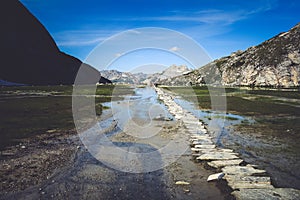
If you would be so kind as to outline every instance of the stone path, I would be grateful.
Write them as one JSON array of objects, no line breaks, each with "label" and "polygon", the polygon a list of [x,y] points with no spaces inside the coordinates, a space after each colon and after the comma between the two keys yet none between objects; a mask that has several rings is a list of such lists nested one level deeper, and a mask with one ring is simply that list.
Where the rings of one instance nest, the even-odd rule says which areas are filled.
[{"label": "stone path", "polygon": [[215,145],[203,122],[199,121],[199,119],[191,113],[185,110],[174,101],[174,96],[160,88],[155,88],[159,99],[163,101],[168,108],[169,112],[178,120],[182,120],[187,129],[190,136],[190,140],[191,150],[197,161],[206,162],[208,166],[214,168],[218,173],[213,174],[208,177],[207,181],[216,181],[220,179],[225,179],[233,190],[232,194],[238,199],[300,199],[300,190],[289,188],[276,188],[272,185],[270,177],[268,177],[265,170],[259,169],[255,166],[250,164],[246,164],[239,156],[230,149],[220,148]]}]

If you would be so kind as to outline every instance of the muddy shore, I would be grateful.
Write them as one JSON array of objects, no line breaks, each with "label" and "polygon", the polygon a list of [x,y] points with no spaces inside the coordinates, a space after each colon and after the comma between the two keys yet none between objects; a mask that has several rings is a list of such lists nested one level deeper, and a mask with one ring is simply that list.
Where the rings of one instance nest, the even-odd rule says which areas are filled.
[{"label": "muddy shore", "polygon": [[[23,140],[17,145],[7,148],[1,152],[0,165],[0,199],[103,199],[107,200],[112,199],[145,199],[145,200],[156,199],[232,199],[231,190],[222,181],[218,182],[207,182],[207,178],[212,172],[206,169],[204,165],[195,161],[191,154],[188,141],[189,137],[185,128],[180,121],[174,120],[157,119],[159,120],[152,120],[152,127],[156,130],[155,128],[160,127],[158,132],[153,137],[141,138],[126,134],[130,131],[130,126],[126,133],[121,130],[104,133],[114,144],[121,144],[122,148],[143,151],[145,147],[152,149],[158,149],[175,139],[173,137],[175,133],[179,134],[186,142],[186,151],[177,157],[179,158],[168,165],[157,170],[141,173],[131,173],[122,171],[109,167],[93,157],[81,140],[76,130],[63,131],[57,130],[52,130]],[[139,123],[144,123],[148,120],[140,116],[140,112],[148,112],[144,106],[135,106],[138,119],[132,118]],[[112,113],[110,109],[104,112],[99,120],[102,121],[111,117]],[[141,101],[148,104],[148,97]],[[148,106],[153,106],[151,101]],[[155,101],[157,97],[153,97]]]},{"label": "muddy shore", "polygon": [[[71,131],[54,133],[41,135],[32,139],[25,140],[21,144],[6,150],[2,151],[0,165],[1,173],[0,177],[1,199],[46,199],[50,198],[61,199],[167,199],[230,199],[229,192],[223,184],[207,183],[207,176],[210,172],[199,163],[194,162],[189,152],[182,156],[175,162],[165,168],[153,172],[143,173],[126,173],[115,170],[106,166],[91,156],[80,141],[74,130]],[[173,131],[178,128],[175,122],[170,122],[159,135],[166,138]],[[176,181],[186,181],[190,185],[175,185]],[[121,141],[125,141],[137,142],[129,138],[120,136]]]}]

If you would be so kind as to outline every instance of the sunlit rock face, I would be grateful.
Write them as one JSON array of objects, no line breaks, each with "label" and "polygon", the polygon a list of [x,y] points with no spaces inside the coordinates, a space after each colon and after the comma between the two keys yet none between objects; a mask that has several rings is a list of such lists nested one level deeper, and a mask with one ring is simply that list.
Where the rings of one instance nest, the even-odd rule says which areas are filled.
[{"label": "sunlit rock face", "polygon": [[300,23],[287,32],[282,33],[266,41],[259,45],[251,47],[244,51],[237,51],[226,57],[221,58],[210,63],[196,70],[182,76],[176,77],[167,81],[162,81],[163,84],[177,85],[190,84],[198,84],[205,83],[238,86],[244,85],[247,86],[263,86],[290,87],[299,86],[300,80]]}]

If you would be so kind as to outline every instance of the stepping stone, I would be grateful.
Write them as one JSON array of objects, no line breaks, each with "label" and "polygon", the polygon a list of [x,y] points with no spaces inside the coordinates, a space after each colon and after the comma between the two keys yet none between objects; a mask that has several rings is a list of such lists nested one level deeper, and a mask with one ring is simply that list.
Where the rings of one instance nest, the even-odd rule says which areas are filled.
[{"label": "stepping stone", "polygon": [[[226,152],[212,152],[210,153],[206,153],[196,158],[198,160],[227,160],[238,159],[238,158],[234,153]],[[222,171],[225,173],[227,172]],[[197,150],[200,151],[202,150]]]},{"label": "stepping stone", "polygon": [[207,180],[208,182],[211,181],[215,180],[219,180],[223,178],[225,174],[223,173],[215,173],[217,174],[213,174],[209,176]]},{"label": "stepping stone", "polygon": [[207,163],[210,166],[216,168],[221,168],[227,166],[238,165],[244,161],[241,159],[236,159],[234,160],[223,160],[211,161]]},{"label": "stepping stone", "polygon": [[238,153],[234,153],[233,150],[229,149],[219,149],[216,148],[212,149],[202,149],[197,152],[201,152],[202,153],[198,156],[200,156],[204,154],[209,154],[224,153],[229,153],[233,155],[238,155]]},{"label": "stepping stone", "polygon": [[271,182],[270,177],[262,177],[248,176],[242,177],[231,175],[230,176],[226,175],[224,178],[228,181],[228,185],[233,189],[254,189],[263,188],[267,188],[271,189],[274,188],[271,184]]},{"label": "stepping stone", "polygon": [[206,145],[200,144],[202,145],[195,145],[195,148],[206,149],[214,149],[217,147],[214,145]]},{"label": "stepping stone", "polygon": [[199,140],[204,139],[210,139],[212,138],[208,135],[203,135],[196,134],[189,136],[194,139],[201,139]]},{"label": "stepping stone", "polygon": [[211,145],[214,143],[210,140],[204,140],[198,141],[200,140],[194,140],[196,141],[192,141],[192,145]]},{"label": "stepping stone", "polygon": [[256,169],[249,165],[245,166],[227,166],[223,168],[222,169],[223,172],[227,175],[227,174],[230,175],[245,176],[249,176],[253,174],[263,173],[267,172],[264,170]]}]

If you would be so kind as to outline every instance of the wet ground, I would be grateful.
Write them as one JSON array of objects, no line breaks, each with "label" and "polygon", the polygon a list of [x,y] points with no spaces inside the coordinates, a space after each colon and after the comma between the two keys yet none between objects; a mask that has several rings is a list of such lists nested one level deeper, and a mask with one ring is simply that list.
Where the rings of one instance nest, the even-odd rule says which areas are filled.
[{"label": "wet ground", "polygon": [[[268,102],[268,106],[264,109],[260,107],[262,114],[249,115],[248,112],[234,112],[240,114],[233,114],[226,112],[215,112],[208,109],[204,110],[200,110],[196,108],[195,104],[183,99],[179,97],[175,100],[183,107],[192,112],[207,124],[211,133],[214,133],[214,141],[220,146],[232,149],[240,154],[242,159],[251,164],[258,165],[260,169],[265,169],[271,178],[272,184],[276,187],[282,187],[300,189],[300,172],[299,174],[300,159],[299,155],[300,149],[299,144],[300,140],[299,135],[299,121],[300,117],[296,110],[299,110],[298,99],[288,99],[270,96],[271,100],[269,98],[265,99],[261,99],[262,97],[251,94],[251,104],[256,104],[258,108],[262,104]],[[288,110],[279,110],[282,108],[277,108],[278,104],[288,106]],[[235,106],[245,106],[240,104],[237,100]],[[249,98],[249,95],[243,95],[242,98]],[[262,91],[264,95],[268,91]],[[229,105],[230,108],[235,105]],[[279,98],[281,102],[277,102]],[[273,91],[278,93],[278,91]]]},{"label": "wet ground", "polygon": [[[129,96],[123,101],[118,101],[110,105],[111,109],[107,109],[101,116],[99,123],[87,131],[77,135],[75,130],[69,131],[55,131],[24,139],[21,144],[1,151],[0,170],[0,177],[1,199],[47,199],[51,198],[58,199],[230,199],[228,188],[220,182],[207,182],[206,180],[211,171],[205,169],[201,163],[195,163],[189,151],[188,136],[184,127],[179,121],[172,120],[171,116],[166,112],[165,107],[158,102],[156,95],[151,88],[140,88],[135,90],[135,95]],[[176,184],[177,181],[183,181],[189,184]]]}]

